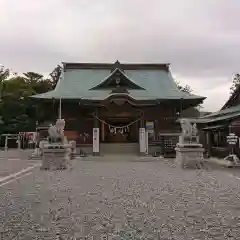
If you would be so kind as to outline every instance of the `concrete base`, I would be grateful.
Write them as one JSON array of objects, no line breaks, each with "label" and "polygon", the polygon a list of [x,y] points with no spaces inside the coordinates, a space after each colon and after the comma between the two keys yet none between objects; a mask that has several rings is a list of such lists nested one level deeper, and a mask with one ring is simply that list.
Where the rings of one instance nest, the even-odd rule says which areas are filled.
[{"label": "concrete base", "polygon": [[70,157],[70,152],[68,148],[58,149],[54,148],[56,149],[43,148],[42,164],[41,169],[46,170],[58,170],[67,169],[67,165],[69,161]]},{"label": "concrete base", "polygon": [[100,156],[100,152],[93,152],[93,156]]},{"label": "concrete base", "polygon": [[76,141],[70,141],[69,143],[71,146],[71,150],[70,159],[74,159],[76,156]]},{"label": "concrete base", "polygon": [[145,152],[141,152],[140,151],[139,156],[143,157],[149,155]]},{"label": "concrete base", "polygon": [[175,148],[176,152],[176,158],[175,160],[177,164],[182,166],[184,168],[199,169],[203,167],[203,156],[204,148],[200,147],[198,148],[194,147],[192,148],[188,146],[189,147],[177,147]]}]

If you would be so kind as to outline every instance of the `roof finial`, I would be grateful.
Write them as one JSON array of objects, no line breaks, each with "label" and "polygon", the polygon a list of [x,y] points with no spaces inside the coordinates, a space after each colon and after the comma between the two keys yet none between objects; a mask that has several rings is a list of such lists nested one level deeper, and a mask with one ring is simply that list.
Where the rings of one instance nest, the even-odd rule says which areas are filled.
[{"label": "roof finial", "polygon": [[118,68],[119,69],[124,70],[122,69],[121,68],[121,63],[117,60],[113,65],[111,72],[115,71],[114,70]]}]

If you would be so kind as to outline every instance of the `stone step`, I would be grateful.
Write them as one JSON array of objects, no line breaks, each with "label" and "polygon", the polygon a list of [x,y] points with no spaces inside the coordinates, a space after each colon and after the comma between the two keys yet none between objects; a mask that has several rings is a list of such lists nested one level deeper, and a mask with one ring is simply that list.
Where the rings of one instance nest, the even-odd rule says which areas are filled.
[{"label": "stone step", "polygon": [[28,159],[31,160],[41,160],[41,157],[39,156],[29,156]]},{"label": "stone step", "polygon": [[112,154],[131,155],[135,155],[139,153],[139,144],[137,143],[101,143],[100,147],[100,151],[101,155]]}]

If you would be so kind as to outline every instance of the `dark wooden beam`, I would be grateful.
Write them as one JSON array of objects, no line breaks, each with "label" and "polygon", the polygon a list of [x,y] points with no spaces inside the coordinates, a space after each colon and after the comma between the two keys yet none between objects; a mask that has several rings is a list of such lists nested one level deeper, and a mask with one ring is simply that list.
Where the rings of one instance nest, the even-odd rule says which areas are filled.
[{"label": "dark wooden beam", "polygon": [[[147,70],[162,70],[169,71],[169,63],[146,63],[148,64],[142,63],[120,63],[121,69],[126,70],[140,70],[138,69]],[[114,63],[71,63],[63,62],[64,70],[71,69],[107,69],[111,70]]]}]

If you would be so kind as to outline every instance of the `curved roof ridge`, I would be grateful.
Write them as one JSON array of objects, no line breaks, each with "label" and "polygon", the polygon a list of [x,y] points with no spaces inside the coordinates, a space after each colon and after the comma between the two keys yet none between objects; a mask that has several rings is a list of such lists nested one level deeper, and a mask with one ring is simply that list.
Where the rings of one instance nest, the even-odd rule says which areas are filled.
[{"label": "curved roof ridge", "polygon": [[89,89],[90,90],[95,90],[95,89],[100,87],[104,85],[104,83],[106,83],[109,79],[112,76],[118,71],[133,84],[136,85],[134,86],[140,89],[145,90],[145,88],[144,88],[138,84],[128,76],[127,75],[125,72],[118,68],[115,68],[115,70],[109,73],[110,74],[98,84],[95,86]]}]

